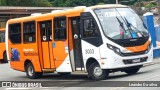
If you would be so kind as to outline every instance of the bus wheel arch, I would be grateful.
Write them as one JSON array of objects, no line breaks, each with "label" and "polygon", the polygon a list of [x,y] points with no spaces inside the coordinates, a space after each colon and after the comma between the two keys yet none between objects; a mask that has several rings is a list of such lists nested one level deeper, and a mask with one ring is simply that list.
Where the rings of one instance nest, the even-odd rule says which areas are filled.
[{"label": "bus wheel arch", "polygon": [[3,54],[3,61],[4,63],[8,63],[6,51],[4,51]]},{"label": "bus wheel arch", "polygon": [[24,66],[25,70],[26,69],[26,65],[29,63],[33,63],[28,59],[26,61],[25,59]]},{"label": "bus wheel arch", "polygon": [[89,58],[86,63],[86,69],[88,73],[89,66],[91,65],[91,64],[96,62],[97,63],[99,62],[95,60],[97,59],[93,58]]},{"label": "bus wheel arch", "polygon": [[24,66],[27,77],[31,79],[36,79],[42,77],[43,73],[41,72],[35,72],[34,66],[32,62],[31,61],[27,59],[28,60],[25,60]]},{"label": "bus wheel arch", "polygon": [[93,58],[89,58],[86,63],[86,67],[88,74],[89,77],[94,80],[99,80],[106,79],[107,78],[109,74],[108,70],[101,69],[101,68],[97,60]]}]

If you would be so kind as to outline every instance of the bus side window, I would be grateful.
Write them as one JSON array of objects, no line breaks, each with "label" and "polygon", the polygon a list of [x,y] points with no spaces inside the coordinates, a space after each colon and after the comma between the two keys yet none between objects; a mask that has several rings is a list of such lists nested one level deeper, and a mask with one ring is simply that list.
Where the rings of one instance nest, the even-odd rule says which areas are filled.
[{"label": "bus side window", "polygon": [[66,32],[67,34],[66,29],[66,18],[64,17],[56,17],[54,20],[54,40],[66,40]]},{"label": "bus side window", "polygon": [[31,22],[25,22],[24,25],[24,29],[23,27],[24,33],[23,31],[24,36],[23,34],[23,39],[24,43],[36,42],[35,41],[35,22],[33,21]]},{"label": "bus side window", "polygon": [[84,19],[83,22],[83,27],[84,25],[83,32],[83,36],[84,38],[93,37],[98,37],[98,27],[97,29],[95,21],[91,18],[87,19]]},{"label": "bus side window", "polygon": [[0,33],[0,43],[6,42],[5,41],[5,33],[6,32],[2,31]]},{"label": "bus side window", "polygon": [[9,27],[9,37],[10,41],[14,44],[19,43],[21,43],[21,23],[17,23],[15,24],[10,24]]}]

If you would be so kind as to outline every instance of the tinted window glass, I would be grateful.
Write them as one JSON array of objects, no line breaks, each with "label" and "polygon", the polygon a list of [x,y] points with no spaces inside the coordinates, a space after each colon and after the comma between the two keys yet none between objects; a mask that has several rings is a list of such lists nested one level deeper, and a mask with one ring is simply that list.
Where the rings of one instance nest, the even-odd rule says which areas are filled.
[{"label": "tinted window glass", "polygon": [[24,33],[23,31],[24,35],[24,38],[23,36],[24,42],[24,43],[35,42],[36,38],[35,40],[36,36],[35,38],[35,22],[25,22],[24,25]]},{"label": "tinted window glass", "polygon": [[17,43],[21,43],[21,24],[19,23],[15,24],[10,24],[9,27],[9,38],[12,43],[16,44]]},{"label": "tinted window glass", "polygon": [[97,37],[98,35],[98,27],[97,29],[96,24],[93,19],[84,19],[83,22],[84,29],[83,30],[83,36],[84,38],[91,37]]},{"label": "tinted window glass", "polygon": [[0,43],[5,42],[5,31],[1,31],[0,34]]},{"label": "tinted window glass", "polygon": [[61,17],[59,18],[55,18],[54,21],[54,40],[65,40],[66,38],[66,18],[65,17]]},{"label": "tinted window glass", "polygon": [[41,40],[46,41],[52,41],[52,22],[53,21],[50,20],[46,21],[40,22],[41,34]]}]

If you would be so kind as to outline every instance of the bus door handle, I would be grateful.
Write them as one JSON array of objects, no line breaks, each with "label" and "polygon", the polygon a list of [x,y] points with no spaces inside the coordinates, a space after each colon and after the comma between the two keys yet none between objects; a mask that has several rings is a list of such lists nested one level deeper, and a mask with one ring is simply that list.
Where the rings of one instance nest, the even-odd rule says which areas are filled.
[{"label": "bus door handle", "polygon": [[74,39],[78,39],[78,35],[76,34],[74,34]]}]

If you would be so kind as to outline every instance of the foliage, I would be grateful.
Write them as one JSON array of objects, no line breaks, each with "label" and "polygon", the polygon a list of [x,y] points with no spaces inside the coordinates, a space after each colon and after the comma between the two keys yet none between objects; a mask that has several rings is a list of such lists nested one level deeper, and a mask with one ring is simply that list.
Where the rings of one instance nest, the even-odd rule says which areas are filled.
[{"label": "foliage", "polygon": [[50,4],[51,3],[47,1],[49,0],[0,0],[0,2],[2,2],[4,3],[0,5],[3,6],[32,6],[37,7],[42,6],[46,7],[47,6],[53,6]]},{"label": "foliage", "polygon": [[[115,4],[116,2],[116,0],[0,0],[0,6],[26,6],[41,7],[39,6],[44,7],[52,6],[57,7],[67,7],[82,6],[88,6],[100,4]],[[152,0],[118,0],[118,1],[123,3],[121,4],[131,5],[136,3],[137,2],[150,1]]]},{"label": "foliage", "polygon": [[0,6],[32,6],[36,7],[43,6],[47,6],[62,7],[67,7],[82,6],[88,6],[100,4],[113,4],[117,1],[115,0],[0,0]]},{"label": "foliage", "polygon": [[152,2],[150,3],[146,5],[145,4],[145,8],[151,8],[157,6],[156,3]]}]

